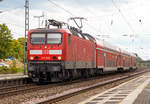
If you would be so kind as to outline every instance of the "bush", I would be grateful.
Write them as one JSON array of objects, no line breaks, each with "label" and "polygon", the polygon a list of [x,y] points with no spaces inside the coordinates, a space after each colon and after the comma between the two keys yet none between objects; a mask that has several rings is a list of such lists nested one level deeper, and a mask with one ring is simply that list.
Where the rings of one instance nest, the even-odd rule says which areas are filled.
[{"label": "bush", "polygon": [[13,60],[12,65],[11,63],[10,68],[4,67],[6,66],[0,67],[0,74],[11,74],[21,72],[23,72],[24,68],[23,67],[21,68],[17,68],[16,65],[16,60]]},{"label": "bush", "polygon": [[9,69],[5,66],[1,66],[3,67],[0,67],[0,74],[7,74]]}]

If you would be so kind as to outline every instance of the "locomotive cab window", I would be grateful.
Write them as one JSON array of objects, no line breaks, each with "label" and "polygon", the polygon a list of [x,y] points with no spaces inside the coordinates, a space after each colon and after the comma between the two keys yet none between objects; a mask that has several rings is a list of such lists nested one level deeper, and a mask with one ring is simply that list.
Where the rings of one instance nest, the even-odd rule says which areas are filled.
[{"label": "locomotive cab window", "polygon": [[47,44],[60,44],[61,42],[61,33],[48,33],[47,36]]},{"label": "locomotive cab window", "polygon": [[31,36],[31,43],[34,44],[45,44],[45,34],[43,33],[32,33]]}]

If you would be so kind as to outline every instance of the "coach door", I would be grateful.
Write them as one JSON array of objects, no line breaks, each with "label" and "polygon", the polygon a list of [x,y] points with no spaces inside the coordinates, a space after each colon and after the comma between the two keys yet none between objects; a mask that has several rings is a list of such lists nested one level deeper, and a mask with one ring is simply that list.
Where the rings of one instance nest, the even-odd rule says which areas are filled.
[{"label": "coach door", "polygon": [[116,67],[121,67],[122,64],[121,59],[121,55],[120,54],[116,56]]},{"label": "coach door", "polygon": [[[94,60],[94,65],[92,67],[96,68],[97,60],[96,56],[97,57],[96,55],[96,50],[97,52],[96,48],[96,44],[94,44],[94,58],[93,62]],[[98,50],[99,52],[101,51],[99,50]]]},{"label": "coach door", "polygon": [[76,50],[76,42],[74,42],[73,47],[73,66],[75,70],[77,66],[76,65],[76,53],[77,55]]},{"label": "coach door", "polygon": [[120,60],[120,55],[117,55],[116,58],[116,67],[120,66],[120,62],[119,64]]},{"label": "coach door", "polygon": [[106,53],[104,53],[104,68],[106,65]]}]

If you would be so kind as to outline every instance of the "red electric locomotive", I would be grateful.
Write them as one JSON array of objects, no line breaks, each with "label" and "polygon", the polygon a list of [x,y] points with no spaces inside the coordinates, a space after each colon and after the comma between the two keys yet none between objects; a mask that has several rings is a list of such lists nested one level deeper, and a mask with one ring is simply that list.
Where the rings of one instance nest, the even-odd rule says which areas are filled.
[{"label": "red electric locomotive", "polygon": [[45,28],[33,29],[29,31],[28,36],[27,42],[28,46],[27,48],[28,68],[28,74],[35,82],[46,81],[57,81],[65,79],[70,79],[80,77],[86,73],[86,69],[89,69],[96,68],[96,64],[95,49],[96,45],[95,44],[94,38],[87,34],[81,34],[76,28],[70,27],[67,29],[62,29],[62,27],[63,23],[53,20],[49,20],[50,25],[56,26],[59,28],[53,29],[49,28]]}]

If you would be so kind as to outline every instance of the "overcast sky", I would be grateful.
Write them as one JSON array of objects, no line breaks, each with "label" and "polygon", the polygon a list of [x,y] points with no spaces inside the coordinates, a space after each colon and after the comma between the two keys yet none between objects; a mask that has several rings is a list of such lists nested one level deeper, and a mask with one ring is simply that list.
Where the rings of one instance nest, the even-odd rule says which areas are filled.
[{"label": "overcast sky", "polygon": [[[146,60],[146,59],[150,59],[150,25],[149,27],[150,21],[150,1],[148,0],[93,0],[49,0],[53,2],[58,5],[57,6],[47,0],[29,0],[30,2],[30,29],[33,28],[37,28],[38,26],[38,19],[32,17],[42,15],[42,12],[44,12],[45,17],[41,19],[41,27],[45,26],[44,25],[43,20],[48,19],[56,19],[58,20],[67,22],[68,17],[77,16],[85,17],[88,21],[84,21],[84,25],[83,32],[86,32],[91,34],[92,35],[100,35],[99,38],[103,39],[108,42],[112,44],[116,45],[130,52],[134,52],[138,53],[139,56]],[[2,13],[0,13],[0,23],[6,23],[9,27],[12,32],[14,38],[23,37],[24,35],[24,0],[3,0],[0,4],[0,11],[5,11]],[[70,12],[71,14],[68,13],[62,9],[59,7],[61,7]]]}]

